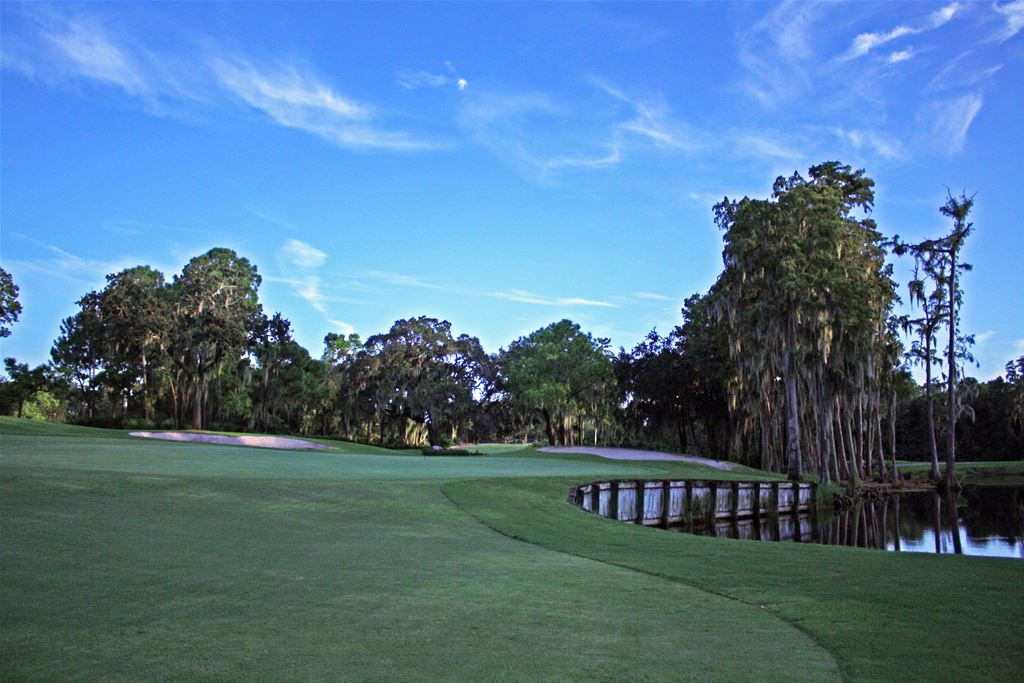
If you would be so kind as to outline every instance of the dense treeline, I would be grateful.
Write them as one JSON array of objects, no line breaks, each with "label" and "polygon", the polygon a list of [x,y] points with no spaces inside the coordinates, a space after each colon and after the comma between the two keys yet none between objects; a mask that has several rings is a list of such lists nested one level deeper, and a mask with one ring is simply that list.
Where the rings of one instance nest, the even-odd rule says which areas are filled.
[{"label": "dense treeline", "polygon": [[[861,172],[832,161],[776,181],[770,199],[724,200],[715,207],[716,222],[724,230],[723,271],[707,294],[694,294],[683,303],[681,323],[663,337],[655,331],[633,349],[612,353],[608,339],[594,337],[569,320],[554,322],[489,355],[474,336],[453,335],[449,322],[426,317],[396,321],[390,330],[370,336],[328,334],[318,358],[293,340],[290,322],[279,313],[267,314],[259,301],[260,276],[255,265],[228,249],[215,249],[194,258],[172,280],[144,265],[108,275],[105,288],[82,295],[77,313],[63,321],[48,364],[34,369],[8,358],[0,392],[0,409],[13,414],[97,424],[300,433],[403,446],[498,440],[542,441],[552,444],[623,444],[675,449],[735,461],[800,477],[812,472],[824,481],[891,477],[896,457],[930,460],[937,479],[939,443],[969,459],[1015,459],[1024,455],[1024,357],[1008,364],[1006,377],[982,384],[959,373],[974,339],[959,332],[958,311],[964,297],[956,276],[968,267],[956,257],[972,226],[966,219],[974,199],[951,196],[941,211],[955,222],[951,234],[915,245],[884,238],[872,219],[873,181]],[[895,315],[898,291],[888,255],[911,255],[917,267],[907,291],[917,317]],[[0,334],[18,319],[17,285],[3,272]],[[915,362],[925,368],[927,384],[918,388],[906,368]],[[951,424],[958,440],[947,440]]]},{"label": "dense treeline", "polygon": [[[966,407],[966,419],[957,422],[957,459],[972,461],[1016,460],[1024,458],[1024,355],[1015,361],[1007,364],[1006,375],[983,383],[971,378],[964,379],[960,385]],[[901,404],[897,422],[897,450],[904,459],[926,461],[931,458],[927,401],[922,389],[912,393],[910,399]],[[939,400],[939,416],[945,413],[945,396]],[[944,417],[939,417],[938,428],[944,431],[947,427]]]}]

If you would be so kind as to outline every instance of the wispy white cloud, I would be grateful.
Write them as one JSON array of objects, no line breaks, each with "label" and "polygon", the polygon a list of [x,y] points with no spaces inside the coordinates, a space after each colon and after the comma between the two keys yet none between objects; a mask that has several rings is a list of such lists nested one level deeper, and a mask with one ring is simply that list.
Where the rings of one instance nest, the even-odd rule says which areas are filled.
[{"label": "wispy white cloud", "polygon": [[836,128],[833,132],[838,137],[847,141],[856,149],[870,149],[879,156],[886,159],[898,159],[904,156],[901,143],[897,140],[884,136],[877,132],[869,130]]},{"label": "wispy white cloud", "polygon": [[349,323],[341,320],[331,319],[327,321],[343,335],[350,335],[356,333],[356,328]]},{"label": "wispy white cloud", "polygon": [[670,109],[658,93],[643,97],[632,97],[606,81],[591,77],[588,82],[599,92],[612,98],[591,102],[584,107],[556,100],[545,93],[476,93],[467,99],[459,113],[459,123],[475,140],[490,148],[501,157],[515,163],[527,177],[538,176],[543,180],[552,173],[563,170],[601,170],[617,167],[635,155],[645,152],[693,152],[706,148],[708,136],[701,136],[690,126],[672,116]]},{"label": "wispy white cloud", "polygon": [[276,118],[289,118],[290,114],[278,112],[306,109],[330,115],[335,115],[349,121],[361,121],[369,118],[370,108],[336,93],[327,85],[293,68],[267,70],[258,68],[243,59],[228,60],[217,58],[212,61],[213,71],[225,86],[251,105],[268,113]]},{"label": "wispy white cloud", "polygon": [[634,292],[633,295],[636,299],[641,299],[657,301],[670,301],[674,298],[653,292],[639,291],[641,292]]},{"label": "wispy white cloud", "polygon": [[34,258],[12,259],[5,259],[5,267],[61,280],[72,283],[79,288],[103,287],[105,275],[114,273],[140,265],[147,264],[169,277],[174,273],[175,269],[165,264],[154,263],[151,259],[142,258],[128,254],[114,259],[100,259],[80,256],[57,246],[17,232],[9,232],[9,236],[30,243],[40,250],[40,255]]},{"label": "wispy white cloud", "polygon": [[567,156],[544,159],[540,164],[546,172],[566,168],[599,169],[608,168],[619,164],[623,158],[621,150],[618,146],[612,146],[606,154],[590,157],[571,157]]},{"label": "wispy white cloud", "polygon": [[1016,0],[1016,1],[993,5],[994,11],[1001,15],[1005,22],[1004,26],[995,34],[994,39],[1000,42],[1003,42],[1014,36],[1024,28],[1024,0]]},{"label": "wispy white cloud", "polygon": [[413,151],[437,148],[443,146],[388,124],[373,106],[344,94],[315,74],[314,70],[281,60],[267,66],[243,54],[226,50],[210,37],[183,41],[173,50],[156,50],[136,43],[127,29],[115,30],[113,22],[96,11],[45,6],[30,6],[24,9],[25,19],[17,32],[5,33],[3,48],[3,68],[58,86],[84,82],[114,88],[142,103],[147,112],[157,115],[182,116],[181,112],[199,104],[205,116],[212,112],[224,114],[228,107],[240,103],[267,116],[275,124],[316,135],[338,146],[353,149]]},{"label": "wispy white cloud", "polygon": [[103,221],[100,227],[107,232],[127,236],[151,235],[173,233],[200,235],[226,235],[225,231],[160,224],[132,219],[115,219]]},{"label": "wispy white cloud", "polygon": [[628,96],[620,89],[601,79],[591,78],[591,82],[598,88],[615,99],[627,105],[632,111],[633,117],[617,125],[616,132],[632,134],[645,139],[660,148],[692,151],[705,146],[698,141],[698,135],[688,126],[672,118],[670,110],[662,96],[656,95],[639,98]]},{"label": "wispy white cloud", "polygon": [[979,345],[983,344],[999,334],[998,332],[993,330],[989,330],[981,332],[975,335],[975,343]]},{"label": "wispy white cloud", "polygon": [[140,66],[120,47],[113,42],[102,25],[87,17],[76,16],[69,18],[63,26],[57,25],[43,31],[43,36],[55,50],[67,60],[67,64],[80,75],[114,85],[133,95],[145,94],[150,90]]},{"label": "wispy white cloud", "polygon": [[425,281],[418,277],[410,275],[386,271],[373,271],[367,271],[363,276],[393,285],[414,287],[432,289],[445,289],[442,287]]},{"label": "wispy white cloud", "polygon": [[438,148],[439,144],[420,139],[406,132],[388,130],[372,122],[373,114],[372,107],[338,93],[315,76],[294,67],[260,67],[242,57],[228,58],[216,56],[209,59],[209,66],[222,86],[252,108],[264,113],[279,125],[311,133],[342,147],[410,151]]},{"label": "wispy white cloud", "polygon": [[514,165],[526,177],[543,176],[548,169],[548,163],[554,159],[588,158],[584,154],[557,152],[555,144],[564,149],[567,143],[563,140],[550,141],[552,130],[557,130],[569,115],[569,111],[542,92],[501,93],[476,91],[461,104],[457,118],[458,124],[471,139],[487,148],[500,158]]},{"label": "wispy white cloud", "polygon": [[279,280],[290,285],[295,293],[321,313],[326,313],[328,300],[323,290],[323,281],[316,271],[327,261],[327,253],[305,242],[290,238],[277,250],[276,257],[279,268],[288,276]]},{"label": "wispy white cloud", "polygon": [[289,239],[280,249],[279,254],[288,262],[298,268],[307,269],[312,269],[319,268],[326,261],[327,253],[305,242],[294,239]]},{"label": "wispy white cloud", "polygon": [[963,8],[963,4],[957,2],[953,2],[933,12],[929,17],[927,25],[930,28],[936,28],[943,25],[948,22]]},{"label": "wispy white cloud", "polygon": [[44,82],[53,87],[63,87],[84,82],[115,89],[141,102],[147,110],[156,111],[161,99],[167,97],[195,100],[201,99],[200,93],[190,93],[182,88],[183,79],[157,78],[154,73],[154,55],[125,36],[118,35],[98,16],[75,10],[62,10],[50,5],[28,4],[18,6],[16,16],[20,21],[21,30],[5,29],[2,45],[2,67],[17,72],[27,78]]},{"label": "wispy white cloud", "polygon": [[977,93],[973,93],[956,98],[935,103],[931,106],[931,124],[930,129],[933,143],[937,149],[947,154],[957,153],[962,150],[969,129],[973,121],[982,108],[983,102],[983,96]]},{"label": "wispy white cloud", "polygon": [[253,216],[267,222],[293,231],[298,229],[293,223],[275,212],[265,209],[257,207],[248,203],[244,205],[244,209]]},{"label": "wispy white cloud", "polygon": [[398,71],[396,74],[397,83],[402,87],[411,90],[427,87],[432,88],[436,88],[441,87],[449,83],[449,79],[443,75],[435,74],[425,71]]},{"label": "wispy white cloud", "polygon": [[589,306],[600,307],[617,308],[618,306],[609,302],[598,300],[588,299],[580,297],[569,297],[555,300],[558,305],[577,306]]},{"label": "wispy white cloud", "polygon": [[886,61],[890,64],[895,64],[913,59],[915,52],[911,49],[905,49],[890,53]]},{"label": "wispy white cloud", "polygon": [[415,90],[425,88],[441,88],[453,84],[460,91],[465,90],[468,85],[468,81],[458,75],[458,71],[450,61],[444,61],[445,68],[449,75],[440,74],[425,70],[400,70],[395,72],[396,80],[398,85],[408,90]]},{"label": "wispy white cloud", "polygon": [[810,37],[823,8],[819,4],[790,1],[776,6],[760,20],[740,31],[737,37],[739,48],[737,59],[747,73],[740,83],[741,89],[765,106],[773,106],[790,99],[809,87],[811,79],[808,69],[814,63]]},{"label": "wispy white cloud", "polygon": [[534,305],[551,306],[574,306],[597,307],[618,308],[618,306],[609,302],[579,297],[564,297],[560,298],[550,297],[518,289],[513,289],[505,291],[493,292],[492,296],[510,301]]},{"label": "wispy white cloud", "polygon": [[983,85],[1003,68],[1004,64],[988,64],[981,62],[984,58],[974,50],[967,50],[950,60],[929,82],[927,89],[935,91],[946,90],[958,90]]},{"label": "wispy white cloud", "polygon": [[845,59],[853,59],[865,55],[876,47],[880,46],[907,35],[912,35],[918,32],[908,26],[902,25],[884,33],[864,33],[857,35],[848,51],[844,56]]},{"label": "wispy white cloud", "polygon": [[540,305],[552,305],[553,301],[544,297],[539,296],[526,291],[513,289],[506,291],[493,293],[493,296],[507,300],[522,303]]},{"label": "wispy white cloud", "polygon": [[954,2],[931,13],[921,24],[916,26],[900,25],[888,31],[860,33],[855,37],[850,47],[841,59],[847,60],[862,57],[874,49],[905,36],[916,35],[941,27],[953,19],[963,6],[959,2]]},{"label": "wispy white cloud", "polygon": [[738,146],[734,149],[739,156],[776,159],[789,162],[800,162],[807,158],[805,154],[784,142],[777,140],[762,134],[751,133],[737,135],[736,142]]},{"label": "wispy white cloud", "polygon": [[318,311],[322,313],[326,313],[326,298],[322,290],[322,281],[317,275],[310,275],[297,282],[295,290],[298,295],[309,303]]}]

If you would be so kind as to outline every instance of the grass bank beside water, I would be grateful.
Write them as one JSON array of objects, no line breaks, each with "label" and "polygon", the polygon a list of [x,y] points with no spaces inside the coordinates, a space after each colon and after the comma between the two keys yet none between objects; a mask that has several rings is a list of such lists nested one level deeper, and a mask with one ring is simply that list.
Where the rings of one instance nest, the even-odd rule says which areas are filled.
[{"label": "grass bank beside water", "polygon": [[807,680],[1014,679],[1024,667],[1019,646],[1024,640],[1024,562],[960,557],[909,557],[847,548],[731,542],[639,528],[584,514],[564,502],[569,485],[599,478],[742,477],[680,462],[615,462],[591,456],[538,453],[529,449],[486,448],[480,457],[389,457],[391,452],[325,440],[328,451],[289,451],[131,439],[121,432],[0,419],[0,670],[6,679],[182,680],[194,678],[288,680]]}]

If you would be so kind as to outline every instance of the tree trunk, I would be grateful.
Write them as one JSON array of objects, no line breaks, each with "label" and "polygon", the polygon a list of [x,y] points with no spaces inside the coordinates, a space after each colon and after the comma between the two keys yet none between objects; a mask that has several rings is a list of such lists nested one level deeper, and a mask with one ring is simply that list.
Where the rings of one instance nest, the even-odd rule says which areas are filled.
[{"label": "tree trunk", "polygon": [[826,434],[829,441],[829,450],[832,463],[833,480],[838,482],[843,480],[848,477],[845,470],[845,463],[841,461],[842,455],[839,447],[842,444],[837,444],[835,432],[835,418],[834,411],[830,405],[826,414],[827,423]]},{"label": "tree trunk", "polygon": [[865,440],[864,436],[865,424],[863,416],[863,404],[864,400],[863,391],[859,390],[857,401],[856,419],[857,427],[857,444],[856,457],[858,470],[861,477],[867,476],[871,472],[865,472]]},{"label": "tree trunk", "polygon": [[880,413],[880,410],[876,410],[876,420],[878,439],[878,453],[880,474],[882,478],[883,482],[888,481],[889,477],[885,461],[884,444],[884,439]]},{"label": "tree trunk", "polygon": [[832,414],[832,436],[834,441],[837,454],[837,458],[841,463],[839,479],[843,479],[848,481],[853,479],[844,440],[839,408],[838,397],[835,402],[835,408]]},{"label": "tree trunk", "polygon": [[963,550],[960,535],[957,502],[958,494],[954,491],[948,489],[946,493],[947,523],[951,532],[953,545],[955,554],[962,554]]},{"label": "tree trunk", "polygon": [[862,470],[862,466],[854,442],[852,428],[853,417],[848,413],[851,411],[846,411],[844,429],[845,433],[847,450],[852,457],[853,482],[856,486],[860,485]]},{"label": "tree trunk", "polygon": [[896,401],[897,399],[895,389],[891,394],[889,427],[890,425],[890,453],[892,477],[895,483],[899,481],[896,459],[896,410],[897,406]]},{"label": "tree trunk", "polygon": [[432,419],[432,415],[428,411],[426,422],[429,445],[433,448],[435,446],[440,447],[440,443],[439,432],[436,425]]},{"label": "tree trunk", "polygon": [[956,321],[956,250],[952,248],[949,288],[949,317],[948,374],[948,423],[946,467],[944,482],[944,488],[949,491],[958,488],[955,471],[956,434],[955,436],[957,418],[955,341],[957,328]]},{"label": "tree trunk", "polygon": [[181,424],[180,414],[178,385],[172,374],[170,385],[172,402],[172,410],[175,427],[180,429],[182,422]]},{"label": "tree trunk", "polygon": [[196,384],[195,389],[192,424],[192,429],[200,431],[203,427],[203,412],[205,393],[205,386],[208,379],[201,373],[199,379]]},{"label": "tree trunk", "polygon": [[794,354],[796,343],[794,326],[796,322],[791,319],[789,323],[788,340],[789,348],[786,353],[786,376],[785,380],[787,397],[787,475],[790,480],[797,481],[801,479],[803,474],[802,470],[799,411],[796,378],[796,361]]},{"label": "tree trunk", "polygon": [[141,364],[143,384],[142,388],[143,394],[143,401],[144,417],[146,421],[153,421],[153,410],[150,396],[148,374],[147,360],[144,348],[141,353]]},{"label": "tree trunk", "polygon": [[552,417],[548,409],[544,408],[542,411],[545,422],[545,430],[549,446],[556,446],[556,437]]},{"label": "tree trunk", "polygon": [[867,474],[869,478],[874,477],[874,448],[875,426],[872,414],[874,412],[870,403],[867,407],[867,418],[866,451],[866,464]]},{"label": "tree trunk", "polygon": [[926,335],[927,354],[926,363],[926,384],[925,388],[929,436],[931,452],[931,469],[929,477],[931,481],[938,482],[941,476],[938,460],[932,389],[931,369],[931,335]]},{"label": "tree trunk", "polygon": [[901,551],[900,524],[900,498],[898,495],[893,497],[894,507],[894,550],[898,552]]}]

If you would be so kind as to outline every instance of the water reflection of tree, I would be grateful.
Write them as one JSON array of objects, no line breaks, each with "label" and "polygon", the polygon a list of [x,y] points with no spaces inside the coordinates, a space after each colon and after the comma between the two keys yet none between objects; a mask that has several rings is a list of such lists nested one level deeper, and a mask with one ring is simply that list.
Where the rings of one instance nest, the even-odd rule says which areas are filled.
[{"label": "water reflection of tree", "polygon": [[[947,513],[946,517],[953,544],[953,550],[955,554],[963,554],[962,542],[960,535],[958,500],[958,492],[955,490],[947,490],[944,495],[946,504]],[[938,498],[941,495],[937,491],[933,494]]]},{"label": "water reflection of tree", "polygon": [[933,552],[962,553],[961,528],[966,528],[968,538],[977,542],[996,536],[1008,543],[1018,543],[1024,534],[1024,487],[966,487],[959,497],[932,492],[895,495],[872,501],[865,501],[821,520],[820,538],[827,544],[886,549],[890,541],[894,550],[902,550],[904,543],[922,544],[931,535],[934,542]]},{"label": "water reflection of tree", "polygon": [[[1020,543],[1024,535],[1024,487],[968,486],[960,495],[931,492],[898,494],[861,502],[845,510],[819,516],[815,527],[805,534],[800,532],[800,524],[814,519],[803,515],[797,518],[786,517],[795,529],[792,535],[783,534],[783,540],[813,541],[821,544],[880,549],[906,550],[905,544],[939,553],[963,553],[963,541],[960,535],[961,527],[966,529],[968,539],[976,543],[997,536],[1009,545]],[[751,537],[766,540],[779,540],[778,518],[764,518],[753,526]],[[737,525],[714,525],[695,532],[738,537]],[[923,547],[929,533],[934,541],[934,546]]]},{"label": "water reflection of tree", "polygon": [[967,537],[973,541],[996,537],[1009,543],[1019,540],[1024,532],[1024,522],[1021,518],[1020,504],[1024,494],[1024,487],[1002,486],[982,486],[966,486],[961,493],[960,505],[962,522],[967,531]]}]

